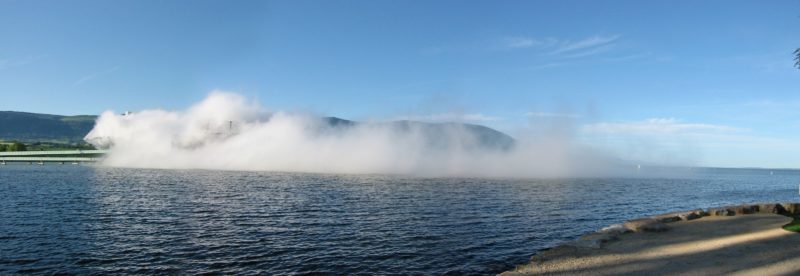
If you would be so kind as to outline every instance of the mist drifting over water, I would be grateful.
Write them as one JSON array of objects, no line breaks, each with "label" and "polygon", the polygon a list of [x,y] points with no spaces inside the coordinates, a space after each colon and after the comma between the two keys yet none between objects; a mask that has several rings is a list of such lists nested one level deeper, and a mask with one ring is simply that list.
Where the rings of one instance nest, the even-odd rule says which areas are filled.
[{"label": "mist drifting over water", "polygon": [[617,159],[599,154],[573,141],[570,136],[558,131],[534,135],[520,134],[513,140],[501,133],[479,126],[455,123],[375,122],[356,123],[306,114],[267,111],[258,104],[237,94],[215,91],[202,101],[183,111],[148,110],[122,115],[107,110],[98,118],[95,127],[84,139],[96,147],[108,149],[109,153],[101,164],[106,166],[175,169],[211,169],[334,173],[405,174],[428,176],[548,177],[591,176],[618,174],[623,166]]}]

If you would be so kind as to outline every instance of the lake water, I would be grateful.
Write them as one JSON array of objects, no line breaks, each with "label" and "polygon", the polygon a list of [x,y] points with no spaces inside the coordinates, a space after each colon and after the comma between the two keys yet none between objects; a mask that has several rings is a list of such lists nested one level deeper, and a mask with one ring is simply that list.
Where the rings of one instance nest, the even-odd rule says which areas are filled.
[{"label": "lake water", "polygon": [[423,178],[375,175],[342,175],[186,170],[182,171],[130,169],[61,165],[0,165],[0,274],[27,272],[92,274],[113,273],[145,273],[186,274],[209,273],[316,274],[494,274],[524,263],[537,251],[575,238],[583,233],[632,218],[671,211],[742,203],[799,201],[800,171],[685,169],[655,177],[541,180],[453,178]]}]

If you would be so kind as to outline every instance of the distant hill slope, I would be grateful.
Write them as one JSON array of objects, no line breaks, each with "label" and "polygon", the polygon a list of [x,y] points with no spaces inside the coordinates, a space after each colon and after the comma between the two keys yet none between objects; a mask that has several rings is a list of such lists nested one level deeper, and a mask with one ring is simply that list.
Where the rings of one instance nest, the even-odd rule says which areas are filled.
[{"label": "distant hill slope", "polygon": [[[0,140],[6,141],[15,140],[32,142],[82,143],[84,138],[94,126],[97,116],[91,115],[66,116],[9,111],[0,111]],[[387,125],[399,132],[415,131],[424,136],[428,144],[432,149],[449,147],[452,143],[465,143],[464,139],[471,139],[473,143],[467,143],[483,148],[506,150],[510,149],[514,143],[514,139],[504,133],[484,126],[460,123],[433,123],[410,121],[390,121],[392,122],[377,123]],[[324,122],[334,129],[341,129],[355,126],[363,123],[332,117],[323,117]]]},{"label": "distant hill slope", "polygon": [[76,143],[83,142],[83,137],[93,128],[97,116],[91,115],[65,116],[22,112],[10,111],[0,111],[0,140],[39,141],[66,143]]},{"label": "distant hill slope", "polygon": [[[398,133],[405,133],[412,132],[420,135],[424,138],[429,149],[433,150],[440,149],[445,149],[452,146],[472,146],[476,149],[509,150],[514,146],[515,140],[510,136],[504,133],[485,126],[465,123],[444,122],[436,123],[403,120],[378,123],[375,124],[388,126]],[[335,129],[347,128],[359,125],[364,123],[333,117],[324,117],[323,120],[331,127]]]}]

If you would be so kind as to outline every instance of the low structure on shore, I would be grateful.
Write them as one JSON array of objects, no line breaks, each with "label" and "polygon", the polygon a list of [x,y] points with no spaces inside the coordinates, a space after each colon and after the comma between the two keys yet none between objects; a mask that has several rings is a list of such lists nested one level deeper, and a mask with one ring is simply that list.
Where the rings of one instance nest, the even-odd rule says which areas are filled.
[{"label": "low structure on shore", "polygon": [[504,276],[520,275],[563,274],[574,275],[589,274],[593,275],[622,274],[686,274],[713,275],[736,273],[761,275],[770,274],[799,274],[800,268],[800,234],[785,230],[781,227],[793,221],[792,217],[800,215],[800,203],[768,203],[730,206],[670,213],[627,221],[623,224],[613,225],[585,235],[574,241],[542,251],[532,257],[530,263],[500,274]]},{"label": "low structure on shore", "polygon": [[8,163],[26,163],[31,164],[58,163],[62,164],[69,163],[74,163],[95,162],[100,161],[107,152],[106,150],[64,150],[60,151],[20,151],[0,152],[0,165],[5,165]]}]

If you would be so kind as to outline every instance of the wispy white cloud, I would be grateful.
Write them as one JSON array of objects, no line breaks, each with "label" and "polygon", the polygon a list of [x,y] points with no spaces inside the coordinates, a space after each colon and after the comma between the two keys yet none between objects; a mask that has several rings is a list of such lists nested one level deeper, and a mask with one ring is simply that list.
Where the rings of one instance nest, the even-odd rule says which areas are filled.
[{"label": "wispy white cloud", "polygon": [[524,115],[528,117],[549,118],[579,118],[580,116],[579,114],[569,113],[563,113],[541,112],[528,112],[524,114]]},{"label": "wispy white cloud", "polygon": [[87,75],[86,75],[75,81],[74,84],[75,85],[77,86],[89,81],[97,77],[97,74],[95,73]]},{"label": "wispy white cloud", "polygon": [[564,66],[569,64],[568,63],[562,62],[547,62],[549,63],[539,64],[541,65],[536,65],[526,68],[527,69],[546,69],[551,68]]},{"label": "wispy white cloud", "polygon": [[523,37],[515,37],[511,38],[508,38],[507,41],[506,46],[509,48],[525,48],[534,46],[538,44],[538,41],[535,40],[531,38]]},{"label": "wispy white cloud", "polygon": [[14,59],[0,59],[0,70],[8,69],[15,67],[28,65],[43,59],[46,58],[46,55],[37,55],[35,56],[30,56]]},{"label": "wispy white cloud", "polygon": [[549,38],[538,38],[522,36],[514,36],[510,37],[506,37],[502,39],[502,47],[512,49],[524,48],[539,47],[543,48],[550,47],[558,43],[559,41],[558,39],[547,37]]},{"label": "wispy white cloud", "polygon": [[92,80],[93,80],[99,76],[108,74],[112,73],[116,71],[121,67],[119,66],[114,66],[107,70],[99,72],[97,72],[85,75],[78,79],[72,85],[79,86]]},{"label": "wispy white cloud", "polygon": [[575,58],[589,56],[609,51],[614,49],[616,43],[619,39],[620,35],[594,35],[577,41],[548,37],[540,38],[525,36],[511,36],[502,38],[500,42],[503,49],[525,49],[529,48],[538,50],[549,56],[564,58]]},{"label": "wispy white cloud", "polygon": [[579,51],[593,48],[601,46],[610,44],[617,40],[621,36],[617,35],[609,36],[605,36],[595,35],[579,41],[575,42],[566,41],[562,42],[560,46],[556,49],[549,53],[552,55],[567,53],[573,53]]},{"label": "wispy white cloud", "polygon": [[685,123],[673,118],[653,118],[642,121],[630,122],[615,122],[609,123],[607,122],[584,125],[581,130],[586,133],[609,134],[627,134],[646,135],[650,134],[654,135],[671,134],[688,134],[702,132],[706,133],[711,132],[727,132],[744,131],[745,129],[724,125],[720,125],[699,123]]},{"label": "wispy white cloud", "polygon": [[607,44],[600,46],[596,47],[585,50],[562,55],[562,57],[567,58],[577,58],[590,56],[602,53],[607,52],[613,49],[616,46],[613,44]]},{"label": "wispy white cloud", "polygon": [[403,120],[430,121],[437,122],[454,121],[466,121],[479,122],[496,121],[503,120],[503,117],[491,116],[480,113],[439,113],[435,114],[420,115],[416,115],[400,116],[395,119]]},{"label": "wispy white cloud", "polygon": [[620,153],[620,158],[666,164],[740,167],[744,166],[761,167],[797,167],[796,155],[800,153],[800,143],[791,137],[773,133],[760,133],[756,130],[719,124],[683,122],[673,118],[654,118],[640,121],[601,123],[590,124],[580,127],[580,140],[595,147]]}]

